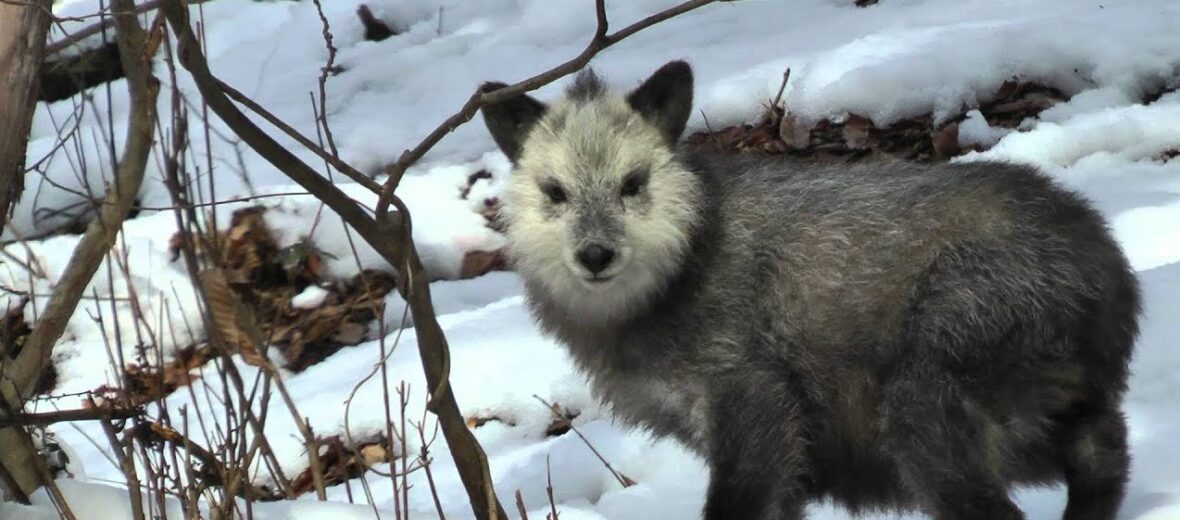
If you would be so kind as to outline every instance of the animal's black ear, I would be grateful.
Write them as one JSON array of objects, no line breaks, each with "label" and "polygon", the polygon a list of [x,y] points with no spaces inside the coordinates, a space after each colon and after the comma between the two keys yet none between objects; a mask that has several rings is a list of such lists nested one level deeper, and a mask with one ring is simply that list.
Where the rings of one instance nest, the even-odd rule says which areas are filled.
[{"label": "animal's black ear", "polygon": [[[515,164],[518,159],[525,136],[546,111],[546,105],[527,95],[521,94],[498,103],[484,106],[481,110],[485,123],[495,142],[507,157]],[[490,82],[481,85],[481,92],[489,93],[507,86],[505,83]]]},{"label": "animal's black ear", "polygon": [[675,145],[684,130],[692,108],[693,88],[693,77],[691,67],[685,61],[672,61],[662,66],[641,85],[627,96],[627,102],[648,120],[661,129],[670,145]]}]

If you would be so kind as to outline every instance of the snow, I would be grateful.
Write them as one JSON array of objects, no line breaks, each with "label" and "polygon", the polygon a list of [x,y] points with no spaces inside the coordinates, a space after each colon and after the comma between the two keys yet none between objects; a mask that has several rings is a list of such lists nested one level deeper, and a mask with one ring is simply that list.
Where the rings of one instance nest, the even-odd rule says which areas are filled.
[{"label": "snow", "polygon": [[989,148],[994,145],[1011,131],[1003,128],[997,128],[990,126],[985,117],[979,110],[975,109],[966,112],[966,119],[959,124],[958,135],[958,142],[960,146],[965,147],[972,145],[981,145]]},{"label": "snow", "polygon": [[[984,99],[1012,76],[1047,83],[1071,97],[1013,131],[992,128],[977,111],[959,126],[962,142],[995,146],[955,160],[1001,159],[1035,164],[1091,199],[1106,216],[1141,278],[1147,307],[1126,405],[1134,457],[1131,486],[1120,519],[1180,519],[1179,419],[1171,402],[1180,389],[1180,358],[1171,346],[1180,341],[1180,159],[1165,160],[1164,151],[1180,149],[1180,95],[1170,94],[1145,105],[1142,94],[1175,84],[1180,68],[1180,5],[1172,0],[962,0],[885,0],[870,9],[853,9],[851,0],[719,3],[642,32],[597,56],[592,65],[617,87],[631,87],[668,59],[687,58],[695,67],[698,110],[688,124],[695,129],[753,119],[778,89],[784,69],[793,69],[785,100],[803,118],[817,119],[855,112],[882,124],[931,111],[943,119]],[[509,272],[456,281],[464,253],[498,248],[504,239],[485,227],[479,209],[502,190],[510,167],[477,120],[453,132],[404,177],[398,191],[413,215],[414,237],[432,282],[432,298],[452,351],[451,382],[464,416],[499,417],[474,431],[486,451],[500,498],[509,509],[519,489],[532,518],[543,518],[549,507],[545,486],[550,474],[562,519],[696,518],[709,474],[703,462],[679,445],[618,426],[595,400],[559,344],[538,331],[523,304],[521,281]],[[378,172],[460,106],[481,81],[523,79],[578,54],[594,30],[592,3],[579,0],[369,0],[363,3],[402,33],[380,43],[363,41],[354,0],[323,2],[344,72],[329,79],[327,109],[342,158],[366,172]],[[116,259],[101,268],[54,355],[61,394],[118,384],[110,359],[166,356],[200,338],[200,312],[182,263],[172,260],[168,247],[176,226],[172,212],[148,209],[124,226]],[[309,98],[327,56],[313,3],[218,0],[201,4],[213,71],[307,135],[316,135]],[[212,119],[207,143],[194,83],[181,71],[176,85],[189,97],[193,166],[217,178],[216,200],[275,195],[216,207],[210,217],[224,225],[234,210],[260,204],[281,248],[307,239],[323,252],[328,277],[347,279],[364,268],[391,269],[377,254],[311,197],[296,186],[237,141],[222,123]],[[385,352],[390,386],[409,384],[408,419],[422,418],[427,390],[403,299],[387,295],[383,327],[372,325],[369,340],[285,379],[297,406],[321,435],[375,433],[385,429],[381,379],[368,377]],[[110,149],[120,149],[127,103],[124,81],[87,97],[39,105],[30,141],[31,163],[55,148],[59,128],[80,127],[79,133],[29,178],[5,239],[49,232],[68,219],[45,212],[72,206],[110,181]],[[126,518],[129,510],[121,474],[104,455],[103,433],[92,423],[55,427],[84,472],[58,482],[81,519]],[[78,237],[66,235],[5,245],[0,287],[34,293],[26,318],[38,316]],[[371,507],[349,502],[344,486],[329,487],[327,504],[308,500],[254,505],[257,518],[373,518]],[[200,394],[224,392],[212,364],[196,370],[195,393],[176,392],[163,406],[215,425],[225,414]],[[470,518],[463,490],[441,437],[430,449],[439,495],[449,518]],[[304,468],[302,443],[287,411],[276,405],[266,427],[268,439],[288,475]],[[543,436],[551,412],[533,396],[581,413],[573,423],[613,467],[639,484],[623,489],[578,435]],[[1032,520],[1059,518],[1065,499],[1063,487],[1019,490],[1017,498]],[[672,0],[608,1],[612,30],[674,4]],[[140,198],[147,207],[170,206],[155,154]],[[0,518],[57,518],[43,491],[31,507],[0,504]],[[410,476],[413,518],[437,518],[421,471]],[[387,479],[369,475],[376,507],[392,518],[393,499]],[[98,0],[76,0],[56,7],[63,16],[92,13]],[[336,177],[334,183],[370,209],[376,195]],[[161,114],[169,114],[167,68],[157,58]],[[840,508],[820,503],[810,508],[813,519],[850,519]],[[320,305],[323,290],[314,286],[291,302],[298,309]],[[493,174],[459,197],[468,175],[482,168]],[[77,408],[77,398],[62,398],[41,407]],[[238,362],[243,377],[252,382],[258,369]],[[413,431],[406,452],[413,458],[421,450]],[[541,88],[536,96],[550,99],[562,85]],[[323,163],[302,150],[297,154],[315,168]],[[126,339],[149,337],[147,352]],[[63,21],[65,30],[75,30],[89,21]],[[114,127],[114,143],[105,142],[107,124]],[[5,307],[19,297],[0,292]],[[14,261],[36,265],[33,274]]]},{"label": "snow", "polygon": [[1043,166],[1066,166],[1096,154],[1114,154],[1130,160],[1148,159],[1176,146],[1175,136],[1180,132],[1180,95],[1170,94],[1149,105],[1134,104],[1100,109],[1076,115],[1057,122],[1044,122],[1035,126],[1031,131],[1013,134],[983,155],[990,158],[1023,159],[1036,162]]},{"label": "snow", "polygon": [[328,290],[318,286],[312,285],[306,288],[299,294],[293,297],[290,302],[292,308],[304,310],[309,309],[313,309],[319,307],[330,293]]}]

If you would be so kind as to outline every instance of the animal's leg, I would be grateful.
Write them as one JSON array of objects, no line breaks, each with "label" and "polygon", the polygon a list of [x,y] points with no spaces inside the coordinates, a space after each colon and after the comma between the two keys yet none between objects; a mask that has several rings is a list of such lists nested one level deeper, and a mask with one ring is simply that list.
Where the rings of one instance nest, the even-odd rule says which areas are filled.
[{"label": "animal's leg", "polygon": [[1119,411],[1108,408],[1090,409],[1073,415],[1066,419],[1061,437],[1064,472],[1068,486],[1068,503],[1063,518],[1067,520],[1113,520],[1122,502],[1128,477],[1130,458],[1126,441],[1127,431],[1124,417]]},{"label": "animal's leg", "polygon": [[936,520],[1024,520],[1024,516],[1009,497],[1005,476],[1010,455],[1007,451],[1003,428],[961,395],[953,382],[934,377],[930,372],[912,367],[893,381],[885,404],[886,446],[897,465],[904,482]]},{"label": "animal's leg", "polygon": [[711,430],[709,440],[711,475],[704,515],[704,520],[802,520],[806,497],[802,494],[801,477],[805,464],[797,406],[791,402],[785,386],[747,375],[727,381],[714,390],[710,415]]}]

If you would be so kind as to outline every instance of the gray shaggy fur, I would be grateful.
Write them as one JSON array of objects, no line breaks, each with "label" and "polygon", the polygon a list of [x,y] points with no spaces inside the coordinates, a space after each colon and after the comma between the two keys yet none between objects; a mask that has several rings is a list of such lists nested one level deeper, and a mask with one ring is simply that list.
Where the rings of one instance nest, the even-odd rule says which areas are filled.
[{"label": "gray shaggy fur", "polygon": [[988,162],[928,166],[903,163],[826,167],[768,159],[700,156],[675,148],[691,108],[692,78],[688,64],[673,61],[626,97],[602,91],[600,79],[584,75],[575,82],[574,97],[547,106],[524,95],[483,111],[490,130],[516,166],[505,204],[509,255],[526,283],[528,303],[543,329],[559,338],[619,419],[681,441],[708,460],[712,473],[704,514],[705,519],[800,519],[808,501],[831,499],[854,511],[893,509],[922,511],[938,519],[1019,519],[1024,517],[1008,496],[1013,485],[1067,482],[1066,520],[1111,520],[1120,506],[1129,466],[1125,421],[1120,411],[1137,325],[1139,298],[1136,280],[1101,216],[1083,200],[1030,167]]}]

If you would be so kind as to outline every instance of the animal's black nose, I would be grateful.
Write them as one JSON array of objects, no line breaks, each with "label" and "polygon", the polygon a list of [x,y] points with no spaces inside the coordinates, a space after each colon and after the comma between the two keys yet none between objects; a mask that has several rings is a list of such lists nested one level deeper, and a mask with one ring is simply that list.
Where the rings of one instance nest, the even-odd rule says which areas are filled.
[{"label": "animal's black nose", "polygon": [[597,274],[604,270],[609,266],[615,255],[613,250],[595,244],[587,246],[578,251],[577,256],[580,263],[593,274]]}]

